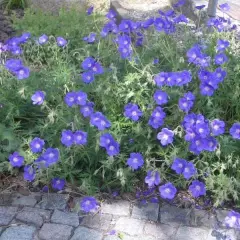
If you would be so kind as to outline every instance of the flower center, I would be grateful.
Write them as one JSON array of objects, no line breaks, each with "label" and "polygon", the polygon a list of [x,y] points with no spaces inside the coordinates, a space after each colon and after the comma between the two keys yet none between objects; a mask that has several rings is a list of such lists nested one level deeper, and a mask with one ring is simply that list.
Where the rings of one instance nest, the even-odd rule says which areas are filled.
[{"label": "flower center", "polygon": [[134,158],[133,161],[133,163],[138,163],[138,159],[136,158]]},{"label": "flower center", "polygon": [[170,192],[171,194],[171,190],[168,188],[166,188],[165,191],[165,193],[169,194]]},{"label": "flower center", "polygon": [[18,158],[16,157],[14,157],[13,160],[13,162],[18,162]]},{"label": "flower center", "polygon": [[136,110],[135,112],[134,110],[132,113],[133,116],[136,116],[137,114]]}]

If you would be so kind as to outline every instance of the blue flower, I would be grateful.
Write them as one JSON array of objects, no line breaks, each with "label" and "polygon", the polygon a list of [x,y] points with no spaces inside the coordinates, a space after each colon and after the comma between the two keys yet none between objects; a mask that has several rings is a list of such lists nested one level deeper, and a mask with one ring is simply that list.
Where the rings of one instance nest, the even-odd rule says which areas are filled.
[{"label": "blue flower", "polygon": [[140,110],[138,105],[137,104],[127,103],[129,104],[125,105],[124,110],[124,116],[134,121],[138,121],[139,119],[143,114],[141,110]]},{"label": "blue flower", "polygon": [[172,171],[173,170],[178,174],[182,174],[182,173],[184,169],[187,164],[187,161],[184,159],[179,158],[175,158],[171,167]]},{"label": "blue flower", "polygon": [[34,105],[41,105],[43,102],[45,98],[45,93],[42,91],[37,91],[32,95],[31,100],[32,100]]},{"label": "blue flower", "polygon": [[211,121],[211,131],[213,135],[213,136],[217,136],[223,134],[225,131],[225,125],[224,121],[222,121],[218,119],[213,119],[215,120]]},{"label": "blue flower", "polygon": [[43,147],[45,143],[44,140],[36,137],[36,138],[33,139],[30,143],[30,147],[32,152],[35,153],[41,152]]},{"label": "blue flower", "polygon": [[65,96],[64,100],[66,104],[70,107],[71,107],[76,104],[76,98],[77,96],[75,92],[68,92]]},{"label": "blue flower", "polygon": [[220,9],[225,12],[229,11],[230,9],[230,7],[228,3],[224,3],[220,5],[219,4]]},{"label": "blue flower", "polygon": [[63,130],[62,132],[61,139],[61,143],[66,146],[69,147],[71,147],[74,142],[74,135],[72,131],[70,130]]},{"label": "blue flower", "polygon": [[167,103],[168,102],[168,98],[169,98],[167,93],[163,91],[159,90],[156,90],[154,94],[154,99],[158,105],[162,105]]},{"label": "blue flower", "polygon": [[192,196],[196,198],[200,196],[206,195],[206,190],[205,185],[204,183],[197,180],[194,180],[189,187],[189,191],[191,192]]},{"label": "blue flower", "polygon": [[42,157],[46,160],[49,165],[55,164],[59,159],[60,156],[59,151],[58,149],[54,148],[48,148],[42,155]]},{"label": "blue flower", "polygon": [[233,228],[240,229],[240,213],[232,210],[231,212],[230,210],[228,214],[224,220],[224,224],[228,227]]},{"label": "blue flower", "polygon": [[228,57],[223,53],[218,53],[220,54],[215,55],[215,64],[220,65],[221,65],[227,62],[228,61]]},{"label": "blue flower", "polygon": [[194,104],[195,96],[190,92],[186,92],[188,93],[185,93],[183,97],[179,99],[179,107],[182,111],[187,112],[189,112],[193,106]]},{"label": "blue flower", "polygon": [[51,182],[52,188],[59,191],[63,190],[63,189],[65,185],[65,180],[63,179],[57,178],[55,178],[51,180]]},{"label": "blue flower", "polygon": [[101,131],[111,127],[111,124],[109,120],[100,112],[95,112],[97,113],[93,113],[90,118],[90,123],[94,126],[95,126]]},{"label": "blue flower", "polygon": [[110,9],[106,15],[106,17],[110,20],[115,20],[115,19],[117,15],[117,13],[112,9]]},{"label": "blue flower", "polygon": [[234,123],[230,129],[230,131],[229,131],[231,135],[234,139],[240,139],[240,123]]},{"label": "blue flower", "polygon": [[89,36],[84,37],[83,40],[87,42],[88,43],[94,43],[96,39],[96,33],[90,33]]},{"label": "blue flower", "polygon": [[217,48],[216,46],[218,52],[219,51],[223,51],[227,48],[229,47],[230,43],[229,41],[220,39],[217,41]]},{"label": "blue flower", "polygon": [[57,44],[59,47],[63,47],[67,45],[67,40],[66,40],[62,37],[57,37],[56,40],[57,40]]},{"label": "blue flower", "polygon": [[101,147],[105,147],[106,148],[110,143],[115,141],[113,137],[110,133],[105,133],[101,135],[100,138],[100,145]]},{"label": "blue flower", "polygon": [[193,163],[191,162],[187,162],[185,166],[182,173],[185,179],[189,180],[192,176],[194,176],[197,172]]},{"label": "blue flower", "polygon": [[147,172],[147,176],[145,178],[145,183],[148,184],[148,187],[151,188],[160,184],[161,181],[159,172],[158,171],[154,171],[150,170]]},{"label": "blue flower", "polygon": [[32,166],[25,166],[24,169],[24,173],[23,177],[24,175],[24,180],[31,182],[35,179],[36,173],[36,172],[33,168]]},{"label": "blue flower", "polygon": [[19,154],[18,152],[14,152],[13,154],[9,155],[9,159],[10,163],[13,167],[21,167],[23,165],[24,161],[24,157]]},{"label": "blue flower", "polygon": [[83,116],[86,117],[90,117],[91,115],[94,111],[93,106],[94,108],[94,104],[93,102],[89,102],[84,105],[80,107],[80,111]]},{"label": "blue flower", "polygon": [[177,190],[173,184],[169,182],[159,187],[160,194],[162,198],[167,199],[173,199],[175,197]]},{"label": "blue flower", "polygon": [[87,15],[91,15],[94,9],[93,5],[92,7],[91,5],[87,10],[87,12],[86,10]]},{"label": "blue flower", "polygon": [[96,61],[95,59],[91,57],[87,57],[82,63],[82,65],[81,65],[84,70],[92,70],[92,68],[94,65]]},{"label": "blue flower", "polygon": [[165,146],[172,143],[173,141],[174,132],[173,131],[168,129],[169,128],[163,128],[161,132],[158,133],[157,137],[158,141],[159,139],[161,143],[164,147]]},{"label": "blue flower", "polygon": [[48,36],[44,34],[45,35],[40,36],[38,40],[38,43],[41,45],[45,44],[45,42],[46,44],[48,40]]},{"label": "blue flower", "polygon": [[86,105],[87,98],[87,94],[86,93],[82,91],[78,91],[77,93],[76,91],[75,99],[75,103],[78,105],[82,106]]},{"label": "blue flower", "polygon": [[144,163],[144,160],[142,154],[138,153],[132,153],[131,152],[130,157],[127,161],[127,165],[134,170],[136,170],[142,167]]},{"label": "blue flower", "polygon": [[120,147],[118,142],[114,141],[111,141],[106,147],[107,154],[110,156],[114,156],[119,154],[120,150],[119,147]]},{"label": "blue flower", "polygon": [[23,66],[22,65],[19,69],[14,72],[17,77],[18,80],[20,80],[28,78],[30,74],[30,69],[27,67]]},{"label": "blue flower", "polygon": [[97,210],[98,206],[98,204],[95,198],[93,197],[85,197],[81,200],[80,204],[81,210],[82,210],[87,213],[91,212],[95,212]]},{"label": "blue flower", "polygon": [[87,133],[83,131],[79,131],[81,130],[77,131],[74,133],[74,140],[75,144],[80,145],[86,145],[87,141]]},{"label": "blue flower", "polygon": [[82,81],[87,84],[88,84],[94,81],[95,79],[94,73],[92,71],[89,71],[82,73],[81,77],[82,75]]},{"label": "blue flower", "polygon": [[154,77],[154,80],[157,86],[160,87],[161,87],[166,84],[166,81],[168,77],[168,73],[162,72],[158,74]]}]

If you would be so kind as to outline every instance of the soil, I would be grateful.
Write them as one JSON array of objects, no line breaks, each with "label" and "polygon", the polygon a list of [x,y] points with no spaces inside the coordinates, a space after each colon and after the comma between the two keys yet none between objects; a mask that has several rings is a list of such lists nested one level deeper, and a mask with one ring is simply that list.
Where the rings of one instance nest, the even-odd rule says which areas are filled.
[{"label": "soil", "polygon": [[17,9],[10,12],[5,11],[2,9],[0,9],[0,42],[4,42],[10,37],[14,35],[14,29],[13,31],[10,15],[15,13],[16,17],[20,18],[22,17],[24,13],[22,9]]}]

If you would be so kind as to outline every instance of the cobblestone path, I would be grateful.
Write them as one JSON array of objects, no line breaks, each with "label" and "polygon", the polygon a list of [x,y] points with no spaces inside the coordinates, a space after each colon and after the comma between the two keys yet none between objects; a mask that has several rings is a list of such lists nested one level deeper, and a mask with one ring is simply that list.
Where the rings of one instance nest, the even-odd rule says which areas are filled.
[{"label": "cobblestone path", "polygon": [[[84,215],[83,213],[75,211],[70,212],[67,208],[68,195],[56,194],[32,194],[28,196],[18,195],[0,195],[0,240],[121,240],[203,240],[240,240],[240,233],[233,229],[225,229],[222,223],[228,212],[225,210],[217,210],[214,215],[204,210],[192,209],[182,209],[164,203],[160,205],[156,203],[150,203],[144,206],[135,205],[130,202],[121,200],[110,203],[102,202],[99,212],[93,215]],[[78,204],[80,199],[73,199]]]}]

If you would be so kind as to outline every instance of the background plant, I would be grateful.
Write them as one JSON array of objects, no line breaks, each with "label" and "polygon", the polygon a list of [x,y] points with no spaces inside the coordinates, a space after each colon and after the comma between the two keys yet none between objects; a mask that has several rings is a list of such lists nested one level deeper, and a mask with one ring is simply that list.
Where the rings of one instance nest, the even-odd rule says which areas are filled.
[{"label": "background plant", "polygon": [[[100,38],[101,26],[107,21],[95,14],[89,17],[74,10],[69,11],[61,10],[59,15],[54,17],[50,14],[28,9],[22,19],[14,22],[15,28],[20,32],[31,32],[33,38],[23,46],[22,60],[32,69],[30,77],[19,82],[1,65],[1,95],[0,100],[3,105],[0,118],[4,128],[11,129],[12,136],[18,136],[16,143],[10,141],[12,146],[3,150],[5,158],[2,158],[2,165],[7,166],[6,155],[17,149],[25,158],[26,164],[31,164],[38,157],[29,150],[29,143],[35,137],[42,137],[48,146],[59,148],[61,161],[50,168],[42,169],[37,176],[35,183],[47,183],[54,177],[64,178],[78,185],[80,189],[90,194],[103,190],[120,189],[124,191],[130,191],[140,184],[148,169],[157,169],[160,173],[162,183],[170,181],[178,188],[186,188],[192,180],[186,181],[182,175],[175,174],[171,169],[171,165],[175,157],[181,157],[193,162],[198,170],[198,178],[206,182],[207,188],[211,192],[216,206],[230,199],[239,200],[239,170],[240,141],[235,140],[227,133],[218,137],[219,146],[215,152],[203,152],[199,155],[195,155],[188,151],[188,144],[182,140],[185,133],[181,124],[185,115],[178,107],[178,101],[187,91],[191,91],[197,96],[192,112],[203,114],[207,119],[212,120],[218,118],[224,121],[228,130],[232,124],[240,120],[239,94],[240,82],[239,45],[233,33],[215,31],[205,36],[205,32],[199,37],[192,33],[187,27],[179,26],[185,33],[182,44],[180,37],[175,33],[171,35],[158,32],[151,28],[144,35],[144,45],[138,48],[133,45],[133,57],[129,60],[120,58],[114,35],[109,35],[105,38]],[[219,38],[226,39],[231,43],[227,53],[229,57],[229,62],[226,67],[228,75],[213,96],[207,97],[199,94],[199,81],[197,75],[198,68],[187,61],[186,52],[197,42],[207,46],[207,54],[213,58],[216,53],[216,43]],[[174,143],[166,147],[161,146],[156,137],[161,128],[155,130],[148,125],[149,118],[156,104],[152,96],[157,88],[153,80],[154,76],[160,72],[168,72],[181,71],[185,69],[191,70],[193,78],[191,83],[182,87],[174,87],[163,86],[161,89],[167,92],[170,97],[168,104],[163,107],[167,115],[163,127],[168,127],[175,132]],[[80,90],[86,92],[89,100],[95,103],[94,110],[103,112],[112,124],[111,128],[106,131],[112,134],[116,141],[120,143],[120,154],[114,157],[107,156],[106,151],[99,146],[99,138],[102,133],[89,124],[89,120],[83,118],[77,107],[69,108],[63,100],[67,92]],[[83,83],[81,76],[82,71],[81,64],[89,56],[95,57],[104,67],[104,74],[98,76],[90,85]],[[61,134],[64,129],[75,131],[79,129],[88,133],[88,143],[85,147],[74,146],[68,149],[60,143]],[[124,106],[131,101],[137,104],[144,114],[140,121],[133,122],[123,116]],[[144,157],[145,162],[144,167],[141,171],[133,171],[126,166],[126,162],[131,152],[140,152]],[[31,96],[37,90],[44,91],[47,95],[43,105],[39,106],[32,105]],[[93,44],[88,44],[82,39],[92,32],[97,32],[97,41]],[[66,48],[60,48],[56,43],[56,39],[59,35],[69,40]],[[44,45],[36,44],[36,40],[43,34],[50,36],[48,42]],[[157,64],[152,63],[155,58],[160,59]],[[210,65],[212,71],[215,65]]]}]

